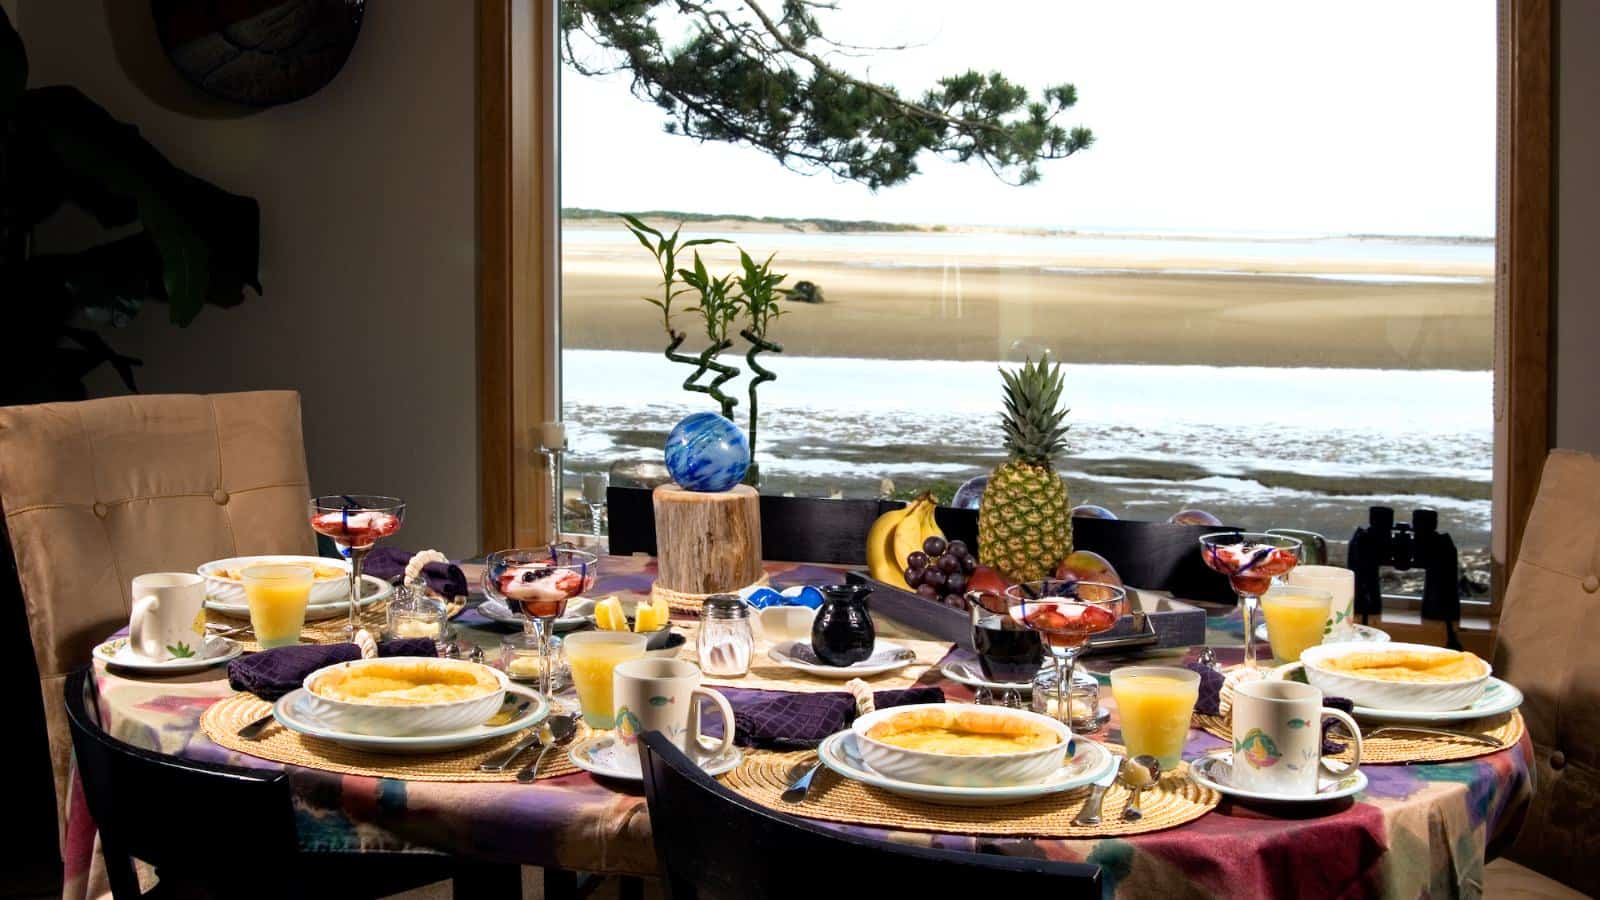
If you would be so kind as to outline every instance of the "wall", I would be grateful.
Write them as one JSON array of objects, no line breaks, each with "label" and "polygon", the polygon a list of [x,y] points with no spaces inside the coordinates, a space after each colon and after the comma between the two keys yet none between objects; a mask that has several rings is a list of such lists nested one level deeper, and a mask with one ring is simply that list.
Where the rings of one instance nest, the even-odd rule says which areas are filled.
[{"label": "wall", "polygon": [[1600,56],[1593,51],[1600,42],[1600,4],[1587,0],[1567,0],[1559,6],[1557,133],[1557,246],[1556,297],[1553,335],[1556,364],[1553,382],[1555,392],[1554,441],[1557,446],[1600,453],[1600,409],[1595,390],[1600,383],[1600,238],[1600,104]]},{"label": "wall", "polygon": [[[436,547],[453,556],[479,552],[476,389],[474,3],[417,1],[369,3],[359,40],[342,73],[320,92],[293,104],[248,114],[207,101],[181,83],[160,56],[146,2],[123,0],[7,0],[30,53],[33,85],[70,82],[122,119],[134,122],[173,162],[234,192],[253,196],[262,204],[261,279],[266,293],[233,310],[209,308],[186,330],[167,325],[162,307],[151,307],[133,326],[112,336],[117,348],[146,360],[138,379],[145,392],[203,392],[287,387],[300,391],[313,491],[389,493],[409,501],[402,547]],[[116,392],[115,379],[97,378],[96,392]]]}]

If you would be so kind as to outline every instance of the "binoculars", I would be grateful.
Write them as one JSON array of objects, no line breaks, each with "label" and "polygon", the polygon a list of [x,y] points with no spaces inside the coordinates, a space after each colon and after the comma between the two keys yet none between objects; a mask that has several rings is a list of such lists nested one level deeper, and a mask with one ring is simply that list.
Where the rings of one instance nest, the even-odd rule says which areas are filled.
[{"label": "binoculars", "polygon": [[1350,541],[1347,566],[1355,573],[1354,613],[1362,618],[1380,613],[1382,608],[1382,593],[1379,570],[1386,565],[1400,570],[1421,569],[1424,573],[1421,617],[1453,623],[1460,619],[1459,560],[1455,544],[1449,534],[1438,531],[1438,515],[1436,510],[1425,508],[1413,510],[1410,524],[1396,522],[1394,509],[1383,506],[1369,507],[1369,524],[1357,529]]}]

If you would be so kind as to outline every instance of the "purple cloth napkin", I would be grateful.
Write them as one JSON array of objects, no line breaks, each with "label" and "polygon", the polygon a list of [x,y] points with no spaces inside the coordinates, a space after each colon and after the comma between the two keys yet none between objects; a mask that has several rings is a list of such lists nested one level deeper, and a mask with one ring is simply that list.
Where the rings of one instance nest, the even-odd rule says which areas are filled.
[{"label": "purple cloth napkin", "polygon": [[[293,645],[245,655],[231,662],[228,669],[229,683],[234,690],[252,693],[266,700],[274,700],[300,687],[307,676],[320,668],[361,658],[360,650],[353,642],[327,645]],[[437,648],[432,638],[406,638],[378,644],[379,655],[386,657],[412,656],[425,657],[437,656]]]},{"label": "purple cloth napkin", "polygon": [[[415,552],[382,545],[371,551],[364,561],[362,572],[392,583],[403,577],[407,565]],[[467,579],[459,566],[452,563],[432,562],[423,567],[422,574],[432,591],[446,598],[453,598],[468,595]]]},{"label": "purple cloth napkin", "polygon": [[[735,743],[741,746],[769,749],[791,749],[814,748],[826,737],[847,727],[857,714],[854,696],[845,692],[804,693],[723,687],[713,688],[725,696],[733,709],[736,726]],[[945,702],[943,691],[936,686],[874,692],[874,704],[880,709],[904,705]],[[722,723],[707,720],[707,735],[719,738],[722,733]]]}]

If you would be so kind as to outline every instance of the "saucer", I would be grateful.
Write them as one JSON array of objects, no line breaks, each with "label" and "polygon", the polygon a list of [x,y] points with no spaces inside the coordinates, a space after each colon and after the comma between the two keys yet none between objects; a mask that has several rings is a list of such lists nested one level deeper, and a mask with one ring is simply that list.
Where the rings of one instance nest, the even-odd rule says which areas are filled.
[{"label": "saucer", "polygon": [[[1373,626],[1353,623],[1349,626],[1353,629],[1351,635],[1340,640],[1346,642],[1363,642],[1386,643],[1392,640],[1389,634]],[[1255,629],[1256,639],[1265,641],[1269,639],[1265,623],[1261,622]]]},{"label": "saucer", "polygon": [[842,680],[859,677],[868,677],[893,671],[917,662],[915,653],[908,648],[888,641],[879,640],[874,643],[873,653],[869,658],[844,667],[827,665],[818,658],[808,642],[784,641],[774,644],[768,653],[769,658],[780,665],[823,678]]},{"label": "saucer", "polygon": [[[612,733],[602,733],[590,737],[572,746],[568,753],[570,761],[576,766],[598,776],[637,782],[643,780],[636,748],[627,747]],[[726,753],[716,757],[699,759],[698,763],[705,773],[714,777],[731,771],[743,761],[743,755],[738,747],[733,747]]]},{"label": "saucer", "polygon": [[940,666],[940,673],[950,680],[975,689],[984,688],[993,692],[998,691],[1013,690],[1024,696],[1032,694],[1032,682],[1003,682],[989,681],[982,677],[980,671],[957,663],[945,663]]},{"label": "saucer", "polygon": [[304,735],[325,740],[361,750],[398,754],[440,752],[459,749],[529,728],[544,719],[548,712],[548,705],[536,693],[513,686],[507,689],[507,695],[517,695],[532,701],[529,709],[520,717],[498,726],[482,725],[437,734],[409,736],[382,736],[353,733],[323,724],[303,705],[310,694],[303,688],[299,688],[280,698],[273,707],[273,715],[286,729]]},{"label": "saucer", "polygon": [[1292,804],[1319,803],[1351,796],[1365,789],[1369,780],[1359,768],[1340,776],[1335,776],[1319,770],[1318,792],[1311,795],[1286,795],[1245,789],[1232,786],[1229,781],[1231,774],[1231,760],[1222,756],[1206,756],[1189,762],[1189,774],[1194,783],[1234,798],[1264,802]]},{"label": "saucer", "polygon": [[198,655],[161,661],[151,660],[135,652],[129,647],[127,638],[115,638],[98,645],[93,652],[94,657],[116,667],[128,670],[145,672],[176,673],[196,671],[227,663],[242,653],[242,644],[228,638],[212,635],[206,637],[202,651]]},{"label": "saucer", "polygon": [[886,777],[874,771],[861,759],[857,750],[855,733],[850,729],[830,735],[818,748],[818,756],[823,765],[844,777],[891,793],[926,802],[958,806],[982,806],[1021,802],[1087,785],[1105,773],[1114,762],[1114,756],[1099,743],[1079,736],[1073,741],[1073,755],[1067,763],[1043,781],[1031,784],[994,787],[964,787],[924,784]]},{"label": "saucer", "polygon": [[[1498,677],[1490,676],[1485,682],[1483,692],[1473,704],[1462,709],[1438,711],[1425,711],[1378,708],[1355,705],[1351,713],[1358,718],[1396,722],[1429,723],[1448,723],[1466,721],[1503,714],[1517,709],[1525,699],[1520,689]],[[1304,682],[1303,664],[1295,661],[1273,669],[1268,678]]]}]

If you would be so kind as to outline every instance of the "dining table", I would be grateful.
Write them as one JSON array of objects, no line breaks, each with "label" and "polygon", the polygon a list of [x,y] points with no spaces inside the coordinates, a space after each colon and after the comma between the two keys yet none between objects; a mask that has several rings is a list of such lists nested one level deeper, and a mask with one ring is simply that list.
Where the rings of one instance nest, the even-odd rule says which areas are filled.
[{"label": "dining table", "polygon": [[[1449,896],[1481,894],[1485,862],[1514,837],[1531,798],[1531,742],[1525,734],[1511,746],[1473,758],[1442,763],[1362,765],[1368,785],[1350,800],[1306,811],[1222,800],[1215,809],[1181,825],[1142,834],[1070,839],[861,826],[828,821],[821,824],[856,835],[939,848],[1098,864],[1107,896],[1150,897],[1279,896]],[[182,675],[151,678],[94,662],[92,685],[103,730],[125,743],[192,761],[287,770],[300,843],[305,852],[415,851],[576,871],[650,877],[658,872],[643,787],[581,772],[533,782],[465,783],[357,775],[273,762],[223,748],[208,739],[199,721],[208,707],[231,695],[226,665]],[[95,828],[74,778],[66,832],[67,896],[86,896],[94,880]],[[603,557],[593,596],[648,597],[655,575],[654,558],[636,555]],[[455,642],[483,647],[491,661],[498,658],[501,638],[517,629],[480,613],[476,595],[452,622]],[[1231,607],[1207,608],[1206,645],[1224,665],[1242,660],[1241,614]],[[763,565],[775,588],[840,583],[846,567],[773,561]],[[924,665],[915,684],[940,687],[950,702],[973,701],[973,690],[946,678],[938,665]],[[1196,727],[1189,734],[1183,757],[1193,759],[1228,746],[1224,741]],[[1100,696],[1110,718],[1095,740],[1120,739],[1118,713],[1109,687]],[[879,635],[928,638],[879,614]],[[1111,662],[1091,655],[1081,661],[1103,681]],[[244,810],[212,812],[219,827]],[[950,657],[970,661],[970,652],[950,644]],[[471,584],[477,581],[475,567],[465,564]]]}]

